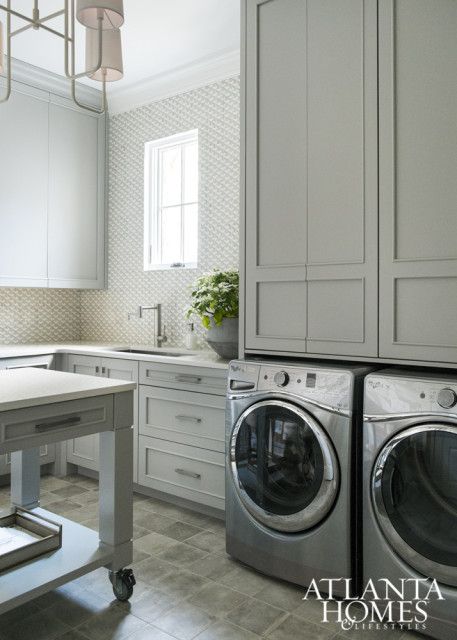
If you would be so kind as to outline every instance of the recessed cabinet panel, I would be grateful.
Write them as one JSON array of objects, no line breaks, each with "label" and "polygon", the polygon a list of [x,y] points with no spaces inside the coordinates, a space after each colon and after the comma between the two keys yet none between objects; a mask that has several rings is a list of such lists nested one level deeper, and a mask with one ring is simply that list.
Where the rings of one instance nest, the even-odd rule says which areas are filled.
[{"label": "recessed cabinet panel", "polygon": [[257,321],[257,335],[261,337],[270,337],[297,340],[305,340],[306,336],[306,283],[302,282],[258,282],[257,295],[258,316]]},{"label": "recessed cabinet panel", "polygon": [[100,117],[64,106],[50,103],[50,139],[49,143],[50,169],[48,233],[49,241],[49,272],[50,286],[92,288],[101,288],[103,281],[103,254],[102,250],[103,228],[103,206],[100,201],[101,189],[99,170],[99,148],[102,137],[99,133],[101,122]]},{"label": "recessed cabinet panel", "polygon": [[457,349],[457,310],[456,306],[457,294],[457,278],[444,278],[440,277],[432,278],[413,277],[395,279],[394,302],[396,313],[395,332],[394,339],[397,344],[421,345],[425,342],[430,345],[444,348],[439,358],[444,361],[448,359],[447,355],[449,348]]},{"label": "recessed cabinet panel", "polygon": [[48,110],[47,95],[42,91],[44,99],[17,91],[13,91],[9,101],[0,105],[0,285],[47,287],[47,200],[48,188],[47,184],[48,170]]},{"label": "recessed cabinet panel", "polygon": [[308,131],[308,264],[349,263],[363,263],[365,254],[364,222],[366,204],[364,194],[365,181],[364,80],[363,48],[364,30],[364,3],[358,0],[307,0],[308,77],[308,118],[310,125]]},{"label": "recessed cabinet panel", "polygon": [[457,74],[457,3],[446,0],[381,0],[379,7],[380,75],[379,87],[380,193],[380,356],[384,357],[457,363],[457,85],[453,80]]},{"label": "recessed cabinet panel", "polygon": [[258,190],[257,214],[258,218],[258,266],[303,264],[305,260],[306,240],[306,218],[305,213],[306,191],[306,71],[306,40],[304,36],[306,25],[306,3],[295,0],[271,0],[260,4],[257,9],[257,32],[258,54],[256,69],[252,69],[251,81],[257,72],[257,168]]},{"label": "recessed cabinet panel", "polygon": [[309,324],[308,329],[308,351],[319,353],[321,347],[320,342],[334,342],[335,354],[345,347],[339,343],[346,341],[351,343],[363,345],[365,339],[364,324],[364,310],[365,306],[364,279],[342,280],[334,280],[316,280],[308,283]]}]

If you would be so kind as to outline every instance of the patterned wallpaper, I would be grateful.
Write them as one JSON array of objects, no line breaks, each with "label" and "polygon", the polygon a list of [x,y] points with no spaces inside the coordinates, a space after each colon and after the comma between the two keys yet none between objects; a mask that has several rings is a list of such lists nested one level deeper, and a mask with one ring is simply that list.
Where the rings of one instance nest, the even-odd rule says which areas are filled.
[{"label": "patterned wallpaper", "polygon": [[[166,326],[169,346],[182,346],[187,323],[184,314],[189,301],[190,288],[197,276],[214,268],[226,269],[238,267],[239,169],[239,79],[234,77],[115,116],[110,121],[108,260],[108,290],[82,292],[81,317],[82,340],[109,341],[142,344],[152,343],[154,320],[152,312],[145,314],[143,319],[127,316],[137,311],[139,304],[149,305],[159,302],[163,304],[163,321]],[[143,272],[143,158],[145,142],[195,128],[199,130],[200,173],[199,246],[199,269]]]},{"label": "patterned wallpaper", "polygon": [[75,290],[4,288],[0,288],[0,344],[64,342],[79,340],[81,333],[81,293]]}]

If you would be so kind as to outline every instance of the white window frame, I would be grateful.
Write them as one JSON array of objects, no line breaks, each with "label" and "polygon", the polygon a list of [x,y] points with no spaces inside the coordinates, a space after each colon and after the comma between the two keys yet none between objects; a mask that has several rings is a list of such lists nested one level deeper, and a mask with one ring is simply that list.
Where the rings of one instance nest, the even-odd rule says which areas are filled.
[{"label": "white window frame", "polygon": [[[198,262],[186,263],[182,262],[169,264],[161,262],[161,240],[160,236],[161,230],[160,212],[159,155],[163,149],[182,145],[192,142],[198,142],[198,128],[145,143],[144,160],[144,271],[183,268],[197,268]],[[181,208],[187,204],[199,204],[199,191],[196,203],[180,203]],[[184,163],[182,163],[182,169],[181,184],[184,184]],[[199,245],[197,251],[197,260],[199,251]],[[197,209],[197,217],[200,210]]]}]

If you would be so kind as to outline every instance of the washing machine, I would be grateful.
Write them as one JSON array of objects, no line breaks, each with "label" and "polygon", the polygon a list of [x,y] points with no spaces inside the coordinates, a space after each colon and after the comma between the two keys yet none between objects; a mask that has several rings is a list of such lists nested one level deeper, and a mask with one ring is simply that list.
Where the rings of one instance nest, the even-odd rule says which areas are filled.
[{"label": "washing machine", "polygon": [[[364,376],[370,371],[366,367],[248,361],[232,361],[229,368],[226,423],[226,548],[230,555],[264,573],[303,586],[309,585],[312,579],[352,578],[355,591],[359,556],[359,535],[356,519],[357,492],[358,483],[354,482],[357,434],[361,434],[361,408]],[[335,586],[335,593],[343,595],[343,582]]]},{"label": "washing machine", "polygon": [[364,582],[386,579],[400,587],[402,580],[407,580],[404,599],[414,598],[415,580],[421,580],[420,598],[426,595],[432,580],[436,580],[443,600],[438,599],[436,592],[426,606],[427,618],[420,632],[441,640],[457,639],[457,375],[385,370],[367,376],[365,384],[363,444],[364,490],[363,535],[364,539],[363,568]]}]

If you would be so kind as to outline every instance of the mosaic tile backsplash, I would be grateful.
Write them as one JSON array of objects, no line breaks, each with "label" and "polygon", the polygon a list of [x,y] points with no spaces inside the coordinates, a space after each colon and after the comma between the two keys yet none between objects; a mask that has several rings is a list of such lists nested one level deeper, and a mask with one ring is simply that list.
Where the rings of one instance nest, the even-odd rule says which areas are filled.
[{"label": "mosaic tile backsplash", "polygon": [[[112,117],[110,122],[108,238],[108,289],[104,291],[90,291],[0,288],[0,343],[64,342],[81,340],[147,344],[152,342],[154,319],[151,313],[144,315],[144,319],[129,316],[142,304],[147,305],[159,302],[163,304],[163,319],[168,337],[167,346],[183,346],[188,322],[184,313],[189,303],[191,286],[198,276],[213,269],[237,268],[239,261],[239,77],[234,77]],[[143,272],[143,158],[145,142],[195,128],[199,130],[200,190],[199,223],[199,269]],[[195,325],[202,345],[202,331],[196,318]]]},{"label": "mosaic tile backsplash", "polygon": [[69,342],[81,339],[81,295],[79,291],[64,289],[60,290],[54,289],[0,288],[0,344]]},{"label": "mosaic tile backsplash", "polygon": [[[213,269],[237,268],[239,247],[239,77],[234,77],[115,116],[110,121],[108,260],[108,289],[104,291],[87,291],[82,293],[81,328],[83,340],[108,341],[137,344],[152,343],[154,320],[152,313],[145,314],[143,319],[127,316],[137,310],[140,304],[148,305],[160,302],[163,306],[163,319],[168,337],[168,346],[182,346],[188,322],[185,317],[185,311],[189,303],[191,285],[198,276]],[[199,268],[143,272],[143,167],[144,143],[194,128],[199,130],[200,191],[199,198]]]}]

